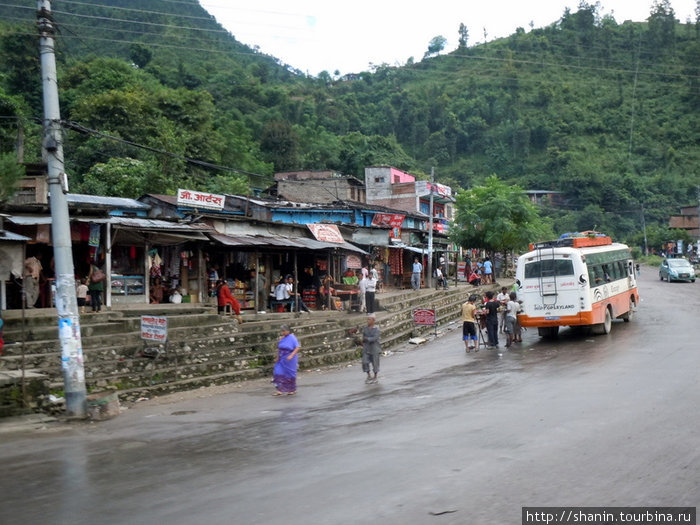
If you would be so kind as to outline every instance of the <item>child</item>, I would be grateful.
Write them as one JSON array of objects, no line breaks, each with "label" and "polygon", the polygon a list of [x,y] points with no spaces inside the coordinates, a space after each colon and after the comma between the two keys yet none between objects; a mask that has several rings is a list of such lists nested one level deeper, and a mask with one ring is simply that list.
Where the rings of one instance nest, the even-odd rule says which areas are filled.
[{"label": "child", "polygon": [[86,278],[81,281],[77,287],[77,303],[80,308],[80,313],[85,313],[85,308],[87,300],[86,300],[88,293],[88,279]]},{"label": "child", "polygon": [[520,309],[520,305],[517,299],[517,294],[514,292],[510,292],[509,296],[509,300],[506,306],[506,322],[505,329],[507,336],[507,342],[506,347],[510,347],[513,342],[519,342],[520,340],[519,332],[517,328],[517,314]]}]

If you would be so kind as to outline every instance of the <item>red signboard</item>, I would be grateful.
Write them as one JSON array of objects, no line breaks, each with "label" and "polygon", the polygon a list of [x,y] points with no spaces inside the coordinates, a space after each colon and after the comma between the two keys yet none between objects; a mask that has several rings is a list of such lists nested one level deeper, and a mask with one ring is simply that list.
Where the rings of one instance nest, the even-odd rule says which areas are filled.
[{"label": "red signboard", "polygon": [[372,222],[372,226],[378,227],[397,228],[401,228],[405,215],[397,214],[379,213],[375,213]]},{"label": "red signboard", "polygon": [[436,326],[436,311],[433,309],[413,309],[413,320],[415,325],[430,326]]}]

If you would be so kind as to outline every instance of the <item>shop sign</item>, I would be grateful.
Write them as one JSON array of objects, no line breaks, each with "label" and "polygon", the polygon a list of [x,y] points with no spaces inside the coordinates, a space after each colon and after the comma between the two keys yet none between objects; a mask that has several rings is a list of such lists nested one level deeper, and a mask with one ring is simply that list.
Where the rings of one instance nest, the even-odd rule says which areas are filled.
[{"label": "shop sign", "polygon": [[401,227],[405,218],[405,215],[398,214],[380,213],[376,213],[374,214],[371,226],[378,227],[399,228]]},{"label": "shop sign", "polygon": [[413,321],[415,325],[428,326],[432,326],[436,325],[436,311],[433,309],[413,309]]},{"label": "shop sign", "polygon": [[141,318],[141,339],[148,341],[163,342],[167,341],[167,317],[142,315]]},{"label": "shop sign", "polygon": [[[451,187],[433,182],[432,187],[432,192],[433,194],[445,197],[450,197],[452,194]],[[427,181],[416,181],[415,185],[416,191],[416,195],[420,196],[430,195],[431,184]]]},{"label": "shop sign", "polygon": [[177,204],[180,205],[198,208],[209,208],[223,210],[225,200],[225,196],[216,194],[183,189],[178,189]]},{"label": "shop sign", "polygon": [[358,269],[362,268],[362,262],[360,257],[356,255],[348,255],[346,258],[346,267],[352,269]]},{"label": "shop sign", "polygon": [[337,226],[330,224],[306,224],[316,239],[321,242],[344,243],[344,240]]}]

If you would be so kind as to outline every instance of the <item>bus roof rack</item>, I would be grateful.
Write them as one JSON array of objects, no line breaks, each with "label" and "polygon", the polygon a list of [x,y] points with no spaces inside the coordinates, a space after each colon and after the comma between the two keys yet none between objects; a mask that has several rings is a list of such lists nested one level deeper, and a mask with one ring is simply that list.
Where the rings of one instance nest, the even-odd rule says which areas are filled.
[{"label": "bus roof rack", "polygon": [[530,244],[530,250],[560,247],[572,247],[577,248],[610,245],[613,241],[609,236],[599,232],[593,231],[584,231],[586,232],[568,233],[564,233],[559,239]]}]

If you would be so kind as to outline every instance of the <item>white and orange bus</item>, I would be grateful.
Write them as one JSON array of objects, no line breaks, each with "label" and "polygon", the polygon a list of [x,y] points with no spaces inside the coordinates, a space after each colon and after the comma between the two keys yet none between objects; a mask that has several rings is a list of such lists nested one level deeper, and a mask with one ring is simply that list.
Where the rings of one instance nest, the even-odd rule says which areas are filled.
[{"label": "white and orange bus", "polygon": [[517,317],[522,326],[538,328],[539,335],[545,337],[556,337],[560,326],[576,326],[591,327],[595,333],[606,334],[610,332],[613,319],[620,318],[627,322],[632,318],[639,301],[635,271],[631,254],[627,245],[613,242],[610,237],[596,232],[584,232],[577,234],[566,234],[559,239],[530,245],[530,251],[518,258],[516,272],[516,283],[518,287],[518,298],[522,303],[521,312]]}]

